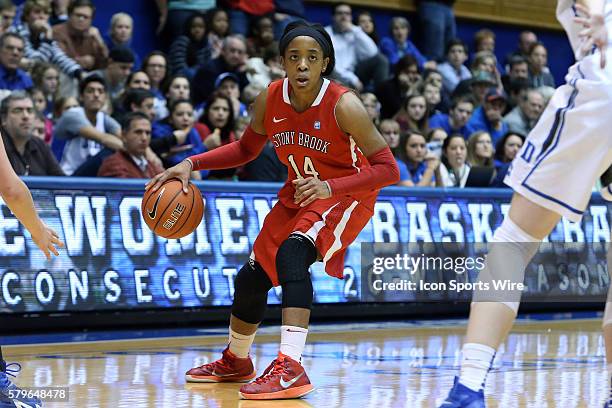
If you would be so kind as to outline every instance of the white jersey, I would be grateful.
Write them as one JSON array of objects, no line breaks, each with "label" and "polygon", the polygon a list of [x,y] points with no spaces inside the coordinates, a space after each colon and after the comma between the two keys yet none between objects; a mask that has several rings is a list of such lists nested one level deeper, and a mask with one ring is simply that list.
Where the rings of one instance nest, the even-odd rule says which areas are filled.
[{"label": "white jersey", "polygon": [[[576,1],[574,0],[558,0],[556,15],[558,20],[565,30],[577,61],[581,60],[584,56],[581,52],[582,41],[578,35],[582,28],[572,20],[579,15],[575,7]],[[612,45],[612,0],[605,0],[605,5],[604,12],[606,24],[608,31],[608,42]]]},{"label": "white jersey", "polygon": [[[536,125],[529,134],[522,148],[515,158],[504,181],[517,192],[533,202],[558,213],[573,221],[580,220],[591,196],[592,189],[600,175],[612,164],[612,140],[610,110],[612,103],[612,47],[608,47],[605,68],[601,68],[599,50],[595,49],[585,55],[580,52],[582,41],[578,36],[581,27],[573,21],[576,15],[575,2],[570,0],[558,0],[557,17],[565,29],[578,61],[569,68],[565,84],[557,89]],[[609,35],[612,35],[612,0],[605,0],[606,22]]]}]

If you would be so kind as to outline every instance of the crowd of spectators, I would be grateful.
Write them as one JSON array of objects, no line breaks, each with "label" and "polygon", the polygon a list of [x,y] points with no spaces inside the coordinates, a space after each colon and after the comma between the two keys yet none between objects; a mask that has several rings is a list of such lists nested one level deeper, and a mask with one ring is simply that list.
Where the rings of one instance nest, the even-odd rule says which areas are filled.
[{"label": "crowd of spectators", "polygon": [[[204,152],[239,139],[250,119],[249,106],[268,83],[284,77],[277,41],[289,22],[306,17],[302,0],[191,0],[159,0],[158,49],[145,55],[133,47],[134,18],[122,11],[113,15],[105,35],[92,24],[97,8],[92,0],[27,0],[17,8],[10,0],[0,0],[0,117],[3,141],[14,169],[19,175],[51,175],[147,178],[193,154]],[[336,65],[331,78],[358,92],[371,118],[393,151],[401,171],[400,186],[502,186],[503,175],[546,105],[556,83],[547,66],[547,49],[532,31],[523,31],[503,62],[495,57],[495,32],[484,28],[474,35],[473,48],[457,37],[451,1],[421,0],[416,17],[423,32],[418,47],[411,38],[414,31],[408,19],[399,15],[379,32],[369,11],[356,12],[348,3],[330,5],[332,24],[326,27],[336,50]],[[242,168],[192,173],[194,179],[284,181],[287,172],[269,143],[256,160]]]}]

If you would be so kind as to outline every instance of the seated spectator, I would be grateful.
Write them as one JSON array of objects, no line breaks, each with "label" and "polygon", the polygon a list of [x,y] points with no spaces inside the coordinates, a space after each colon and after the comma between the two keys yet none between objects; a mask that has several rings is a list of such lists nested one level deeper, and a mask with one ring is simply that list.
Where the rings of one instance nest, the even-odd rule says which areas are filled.
[{"label": "seated spectator", "polygon": [[111,17],[109,34],[103,39],[109,51],[117,47],[122,47],[129,48],[132,52],[134,56],[134,67],[140,67],[141,63],[139,55],[134,49],[131,44],[133,36],[133,19],[129,14],[121,12],[115,14]]},{"label": "seated spectator", "polygon": [[127,92],[123,101],[124,113],[137,112],[146,115],[150,121],[153,121],[155,117],[154,106],[154,96],[151,91],[143,89],[132,89]]},{"label": "seated spectator", "polygon": [[513,109],[518,106],[523,99],[526,95],[527,91],[530,89],[528,80],[524,78],[515,78],[510,81],[507,86],[508,91],[507,96],[508,94],[507,108],[505,114],[509,113]]},{"label": "seated spectator", "polygon": [[380,38],[376,30],[375,23],[370,12],[366,10],[363,10],[358,13],[357,20],[357,25],[378,45],[380,42]]},{"label": "seated spectator", "polygon": [[23,12],[21,18],[21,23],[11,27],[10,31],[18,34],[23,38],[25,46],[24,53],[24,57],[21,62],[22,67],[30,67],[35,63],[39,63],[43,62],[55,64],[60,70],[68,76],[79,79],[82,73],[82,68],[75,60],[71,58],[62,50],[57,42],[53,38],[53,31],[49,21],[51,6],[49,0],[28,0],[24,3]]},{"label": "seated spectator", "polygon": [[184,34],[176,38],[172,43],[169,53],[170,72],[174,74],[181,74],[186,75],[190,80],[194,76],[198,68],[211,59],[211,52],[206,35],[206,29],[205,16],[200,13],[193,13],[186,23]]},{"label": "seated spectator", "polygon": [[216,0],[164,0],[162,1],[156,1],[160,15],[159,18],[159,23],[156,31],[158,35],[163,34],[164,44],[164,48],[170,45],[171,41],[183,33],[186,22],[194,13],[205,12],[214,8],[216,4]]},{"label": "seated spectator", "polygon": [[47,100],[45,96],[43,91],[39,88],[32,88],[29,93],[32,100],[34,104],[35,112],[35,119],[36,121],[39,115],[43,118],[43,139],[47,144],[51,143],[53,127],[53,123],[50,118],[45,117],[45,113],[47,110]]},{"label": "seated spectator", "polygon": [[373,40],[359,27],[352,24],[352,9],[347,3],[339,3],[333,7],[333,25],[324,27],[332,41],[335,52],[335,67],[332,77],[361,92],[372,80],[374,89],[386,79],[389,71],[387,59],[381,54]]},{"label": "seated spectator", "polygon": [[467,162],[472,167],[494,167],[494,158],[493,160],[494,151],[491,136],[487,131],[479,131],[474,133],[469,137],[467,147]]},{"label": "seated spectator", "polygon": [[0,0],[0,35],[8,31],[15,19],[16,13],[17,12],[16,7],[12,0]]},{"label": "seated spectator", "polygon": [[[220,146],[228,144],[237,140],[234,133],[235,119],[230,98],[219,93],[215,93],[205,102],[205,109],[199,120],[195,126],[207,150],[212,150]],[[232,168],[233,169],[213,170],[209,173],[209,178],[222,179],[231,179],[236,173],[238,169]]]},{"label": "seated spectator", "polygon": [[403,139],[403,145],[404,149],[403,154],[404,161],[408,170],[409,176],[407,180],[402,181],[397,185],[409,187],[431,187],[435,186],[435,173],[440,163],[439,159],[435,155],[429,154],[426,144],[425,136],[418,132],[408,131]]},{"label": "seated spectator", "polygon": [[467,126],[469,130],[470,134],[479,131],[487,131],[495,144],[508,130],[508,126],[502,121],[502,115],[506,106],[506,96],[496,88],[490,88],[485,98],[484,104],[476,109],[469,121]]},{"label": "seated spectator", "polygon": [[[206,147],[203,145],[199,134],[194,127],[194,113],[193,106],[189,100],[178,100],[170,104],[170,112],[169,116],[160,121],[153,123],[152,134],[152,139],[167,138],[172,134],[183,141],[166,151],[160,150],[154,150],[155,153],[161,157],[166,168],[171,167],[179,163],[189,156],[207,151]],[[207,171],[192,172],[192,177],[196,179],[206,178],[209,172]]]},{"label": "seated spectator", "polygon": [[395,120],[400,124],[400,128],[402,132],[408,132],[409,130],[418,132],[425,133],[429,130],[429,125],[428,121],[429,117],[429,113],[427,107],[427,103],[423,95],[416,93],[408,96],[406,99],[400,110],[393,118]]},{"label": "seated spectator", "polygon": [[82,107],[74,108],[65,111],[56,124],[54,131],[54,140],[52,144],[65,143],[60,164],[66,175],[72,175],[95,176],[103,159],[115,151],[123,149],[123,143],[120,137],[120,125],[111,117],[101,110],[105,104],[107,99],[106,84],[101,76],[91,75],[81,81],[79,88]]},{"label": "seated spectator", "polygon": [[364,93],[359,96],[370,118],[376,127],[380,121],[380,104],[376,96],[372,93]]},{"label": "seated spectator", "polygon": [[543,43],[537,42],[530,46],[528,61],[529,61],[529,79],[530,87],[535,88],[543,86],[555,87],[555,81],[547,66],[547,50]]},{"label": "seated spectator", "polygon": [[538,41],[537,35],[531,31],[525,30],[520,33],[517,48],[516,50],[509,54],[506,58],[507,63],[514,57],[519,56],[527,60],[529,56],[529,50],[532,45]]},{"label": "seated spectator", "polygon": [[471,66],[472,75],[474,75],[478,72],[485,72],[489,73],[495,82],[495,86],[499,88],[500,90],[503,89],[500,72],[497,68],[497,58],[492,52],[488,51],[478,51],[474,56]]},{"label": "seated spectator", "polygon": [[406,165],[402,159],[403,155],[400,148],[400,142],[401,136],[399,124],[395,120],[389,119],[383,119],[378,127],[379,131],[389,146],[394,156],[399,169],[400,176],[400,180],[396,185],[402,185],[401,183],[409,179],[409,174]]},{"label": "seated spectator", "polygon": [[32,79],[35,87],[41,90],[46,101],[46,108],[43,113],[49,118],[53,117],[54,103],[58,96],[60,84],[60,78],[58,69],[53,65],[46,63],[37,63],[32,70]]},{"label": "seated spectator", "polygon": [[64,112],[72,108],[80,107],[78,100],[74,97],[70,96],[60,96],[55,100],[53,114],[53,119],[55,122],[60,119]]},{"label": "seated spectator", "polygon": [[529,76],[529,69],[527,60],[521,56],[514,56],[509,60],[508,67],[508,73],[502,76],[502,82],[505,90],[509,95],[510,91],[508,87],[511,81],[518,79],[523,79],[528,80]]},{"label": "seated spectator", "polygon": [[131,50],[128,47],[118,46],[109,51],[108,63],[107,67],[103,69],[94,72],[94,74],[101,76],[105,81],[107,85],[108,92],[112,102],[116,101],[121,95],[125,87],[126,81],[131,72],[134,65],[135,57]]},{"label": "seated spectator", "polygon": [[439,159],[441,158],[442,154],[442,146],[444,141],[448,136],[447,132],[441,128],[432,128],[426,136],[427,144],[428,151],[434,156]]},{"label": "seated spectator", "polygon": [[451,99],[449,94],[444,90],[443,85],[443,79],[441,73],[436,69],[425,69],[422,74],[423,83],[434,86],[439,89],[440,98],[440,102],[436,105],[436,109],[444,113],[448,113],[451,103]]},{"label": "seated spectator", "polygon": [[390,26],[391,37],[383,37],[380,44],[380,48],[382,52],[387,58],[391,67],[395,65],[403,55],[410,55],[414,56],[418,63],[419,69],[428,68],[435,68],[435,61],[428,62],[414,44],[408,39],[411,31],[411,27],[409,21],[403,17],[393,17],[391,21],[391,28]]},{"label": "seated spectator", "polygon": [[505,164],[508,164],[512,162],[521,148],[525,140],[525,136],[519,133],[508,131],[498,142],[496,146],[494,158],[496,168],[498,168]]},{"label": "seated spectator", "polygon": [[285,77],[285,72],[280,62],[280,57],[278,47],[275,45],[265,49],[263,56],[263,58],[249,58],[246,63],[247,68],[246,71],[249,84],[261,88],[266,88],[271,82]]},{"label": "seated spectator", "polygon": [[455,89],[455,91],[452,96],[455,97],[466,95],[472,95],[476,107],[482,106],[485,97],[490,88],[494,86],[497,90],[497,83],[494,78],[489,72],[483,71],[475,71],[471,79],[461,81]]},{"label": "seated spectator", "polygon": [[142,89],[130,89],[122,95],[121,99],[113,108],[113,112],[112,116],[117,122],[122,123],[126,114],[132,112],[139,112],[144,114],[148,117],[150,121],[154,121],[155,117],[154,106],[154,94],[148,90]]},{"label": "seated spectator", "polygon": [[60,47],[67,55],[73,59],[85,70],[92,70],[104,68],[107,62],[108,51],[98,29],[92,25],[95,10],[95,6],[91,0],[72,0],[68,8],[68,12],[69,18],[67,22],[53,26],[53,37],[58,43]]},{"label": "seated spectator", "polygon": [[147,161],[146,153],[151,139],[151,124],[149,118],[145,115],[138,112],[128,113],[124,119],[122,136],[124,143],[125,149],[114,153],[104,160],[98,172],[98,177],[131,178],[151,178],[165,170],[156,163]]},{"label": "seated spectator", "polygon": [[220,8],[215,8],[210,10],[206,14],[206,25],[208,32],[207,37],[208,43],[211,49],[211,54],[210,59],[217,59],[221,54],[225,38],[230,35],[229,17],[226,11]]},{"label": "seated spectator", "polygon": [[423,95],[426,101],[427,105],[427,111],[431,114],[440,113],[440,109],[438,109],[442,101],[441,96],[441,89],[430,83],[423,82],[418,92]]},{"label": "seated spectator", "polygon": [[24,71],[19,68],[19,65],[24,52],[24,40],[18,34],[7,32],[0,36],[0,94],[5,97],[10,91],[23,90],[29,90],[33,85],[31,77]]},{"label": "seated spectator", "polygon": [[191,86],[189,80],[185,75],[181,74],[177,74],[170,77],[166,80],[162,86],[162,91],[165,98],[168,104],[172,104],[174,101],[181,100],[191,100]]},{"label": "seated spectator", "polygon": [[470,171],[470,166],[466,163],[467,153],[467,148],[466,141],[462,135],[458,134],[451,134],[444,140],[442,148],[442,158],[436,174],[436,185],[440,187],[465,187],[466,182]]},{"label": "seated spectator", "polygon": [[418,70],[416,59],[410,55],[406,55],[399,60],[394,69],[395,73],[393,77],[385,81],[377,88],[375,93],[381,104],[381,114],[382,118],[391,118],[401,109],[403,100],[409,95],[417,92],[421,81],[421,77]]},{"label": "seated spectator", "polygon": [[241,94],[239,84],[239,80],[233,73],[222,73],[215,81],[215,92],[228,98],[231,102],[234,117],[236,118],[248,115],[248,108],[245,104],[241,102]]},{"label": "seated spectator", "polygon": [[[477,54],[480,52],[485,51],[495,55],[495,44],[496,36],[494,32],[490,30],[485,28],[478,31],[474,35],[474,39],[475,53]],[[496,71],[501,74],[505,72],[505,70],[499,62],[495,56],[495,65]]]},{"label": "seated spectator", "polygon": [[260,16],[254,22],[251,31],[251,36],[247,38],[247,53],[249,57],[258,57],[263,58],[264,51],[267,47],[274,46],[278,47],[277,43],[274,40],[274,31],[272,18],[268,16]]},{"label": "seated spectator", "polygon": [[8,158],[15,172],[22,176],[63,176],[64,174],[46,143],[38,137],[34,137],[32,133],[35,116],[35,111],[33,102],[29,96],[23,92],[16,91],[4,99],[0,105],[0,117],[3,129],[2,137]]},{"label": "seated spectator", "polygon": [[126,82],[126,90],[133,89],[142,89],[151,90],[151,85],[149,77],[147,73],[143,71],[134,71],[127,77]]},{"label": "seated spectator", "polygon": [[460,97],[454,98],[448,115],[441,113],[434,114],[429,120],[429,124],[430,128],[442,128],[449,135],[459,133],[467,139],[470,134],[467,124],[471,117],[474,109],[474,101],[468,96]]},{"label": "seated spectator", "polygon": [[225,39],[221,55],[217,58],[210,61],[198,70],[194,78],[193,98],[195,103],[198,104],[206,100],[213,91],[216,79],[221,74],[227,72],[233,73],[239,80],[241,90],[249,83],[246,76],[246,62],[247,58],[245,41],[241,37],[233,35]]},{"label": "seated spectator", "polygon": [[499,140],[496,146],[494,158],[494,163],[496,171],[496,175],[495,178],[491,184],[491,187],[508,188],[508,187],[503,181],[507,173],[511,163],[514,159],[524,143],[525,136],[521,134],[509,132]]},{"label": "seated spectator", "polygon": [[238,34],[244,37],[248,36],[248,29],[256,19],[258,17],[270,14],[274,12],[275,8],[273,0],[260,0],[256,1],[244,0],[225,0],[228,8],[231,31],[234,34]]},{"label": "seated spectator", "polygon": [[527,135],[536,124],[544,108],[544,98],[536,89],[529,89],[524,95],[517,106],[504,117],[503,120],[508,127],[508,131]]},{"label": "seated spectator", "polygon": [[166,106],[166,100],[161,89],[162,85],[165,81],[168,73],[168,63],[166,55],[160,51],[153,51],[146,56],[141,69],[148,75],[150,83],[150,89],[156,96],[155,110],[157,119],[164,118],[169,114]]},{"label": "seated spectator", "polygon": [[446,61],[438,65],[437,69],[443,77],[443,89],[451,96],[459,83],[463,80],[470,79],[472,75],[469,69],[464,64],[468,57],[467,51],[467,47],[463,41],[459,39],[455,39],[448,43],[446,51]]},{"label": "seated spectator", "polygon": [[[35,115],[33,123],[32,132],[31,130],[32,136],[42,140],[49,146],[51,139],[46,139],[53,133],[49,133],[48,130],[52,131],[52,124],[50,129],[46,126],[51,122],[44,115],[39,112],[35,112]],[[57,161],[54,155],[53,157],[57,164]]]}]

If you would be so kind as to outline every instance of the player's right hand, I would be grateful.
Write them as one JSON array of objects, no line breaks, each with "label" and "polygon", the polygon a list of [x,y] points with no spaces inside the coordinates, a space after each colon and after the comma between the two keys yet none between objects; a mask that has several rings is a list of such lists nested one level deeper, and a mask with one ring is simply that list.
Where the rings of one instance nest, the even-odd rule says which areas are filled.
[{"label": "player's right hand", "polygon": [[592,12],[584,6],[578,3],[575,5],[577,12],[583,16],[573,18],[575,23],[580,25],[584,28],[579,34],[579,36],[583,41],[581,48],[583,55],[589,54],[594,46],[598,48],[600,52],[600,67],[604,69],[606,62],[606,55],[608,40],[608,34],[604,15],[601,13]]},{"label": "player's right hand", "polygon": [[39,230],[32,233],[32,238],[35,243],[39,248],[46,256],[47,260],[51,260],[51,253],[57,256],[59,255],[57,248],[60,248],[64,246],[64,243],[60,240],[58,235],[53,229],[49,227],[42,221],[40,221],[41,224]]},{"label": "player's right hand", "polygon": [[182,184],[184,193],[188,193],[188,185],[189,179],[192,169],[191,163],[187,160],[183,160],[183,161],[176,165],[155,176],[147,183],[145,187],[145,191],[150,189],[154,192],[158,190],[161,185],[166,181],[170,179],[175,178],[180,180]]}]

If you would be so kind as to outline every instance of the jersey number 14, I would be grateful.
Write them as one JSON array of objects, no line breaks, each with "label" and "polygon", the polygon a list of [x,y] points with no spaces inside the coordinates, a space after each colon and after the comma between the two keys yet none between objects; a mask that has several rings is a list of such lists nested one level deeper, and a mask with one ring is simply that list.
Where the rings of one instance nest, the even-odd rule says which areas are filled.
[{"label": "jersey number 14", "polygon": [[319,172],[317,172],[311,159],[308,155],[304,157],[303,172],[304,175],[301,173],[295,161],[293,154],[288,155],[288,160],[291,164],[292,168],[296,174],[297,178],[313,177],[319,180]]}]

